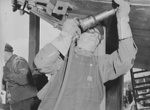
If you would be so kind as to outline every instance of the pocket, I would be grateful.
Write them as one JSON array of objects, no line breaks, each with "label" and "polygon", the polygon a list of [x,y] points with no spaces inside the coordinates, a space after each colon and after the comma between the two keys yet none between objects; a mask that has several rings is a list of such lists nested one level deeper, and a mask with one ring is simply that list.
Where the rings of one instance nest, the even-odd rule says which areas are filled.
[{"label": "pocket", "polygon": [[75,63],[72,63],[70,70],[69,76],[68,79],[67,87],[72,88],[93,88],[97,86],[98,85],[97,83],[98,77],[97,73],[98,75],[98,70],[97,65],[90,64],[86,64],[74,62]]}]

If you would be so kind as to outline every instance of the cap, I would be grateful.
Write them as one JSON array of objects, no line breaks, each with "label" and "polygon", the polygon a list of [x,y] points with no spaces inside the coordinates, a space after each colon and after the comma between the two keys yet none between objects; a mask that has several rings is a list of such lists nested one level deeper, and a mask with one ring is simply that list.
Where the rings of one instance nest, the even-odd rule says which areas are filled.
[{"label": "cap", "polygon": [[104,30],[101,24],[96,25],[95,27],[100,33],[102,36],[104,34]]},{"label": "cap", "polygon": [[6,43],[5,46],[5,51],[9,52],[13,52],[13,48],[10,44]]}]

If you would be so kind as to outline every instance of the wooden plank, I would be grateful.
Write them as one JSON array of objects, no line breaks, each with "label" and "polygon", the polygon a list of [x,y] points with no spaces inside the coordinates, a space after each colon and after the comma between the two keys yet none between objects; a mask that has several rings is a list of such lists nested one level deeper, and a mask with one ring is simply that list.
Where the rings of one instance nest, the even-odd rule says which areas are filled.
[{"label": "wooden plank", "polygon": [[146,96],[150,95],[150,92],[147,92],[143,93],[138,93],[139,96],[145,96],[148,95]]},{"label": "wooden plank", "polygon": [[138,83],[136,83],[136,87],[138,85],[150,84],[150,81],[146,82]]},{"label": "wooden plank", "polygon": [[141,87],[135,87],[136,90],[145,90],[150,88],[150,86],[145,86]]},{"label": "wooden plank", "polygon": [[135,100],[139,101],[143,100],[150,99],[150,96],[148,96],[146,97],[138,98]]},{"label": "wooden plank", "polygon": [[146,76],[145,75],[141,77],[135,77],[135,79],[141,79],[150,78],[150,75]]},{"label": "wooden plank", "polygon": [[40,18],[36,16],[36,15],[31,12],[29,18],[30,16],[29,29],[29,55],[28,59],[31,70],[33,70],[34,66],[33,62],[35,57],[35,56],[39,50],[39,46],[40,44],[39,40],[40,36],[39,38],[40,34]]}]

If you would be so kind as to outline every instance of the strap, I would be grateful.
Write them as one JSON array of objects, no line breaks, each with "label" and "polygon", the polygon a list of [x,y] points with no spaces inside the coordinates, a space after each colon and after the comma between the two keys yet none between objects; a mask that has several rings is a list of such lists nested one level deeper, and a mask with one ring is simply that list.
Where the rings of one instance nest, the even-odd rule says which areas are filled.
[{"label": "strap", "polygon": [[64,92],[68,79],[69,74],[70,70],[69,72],[70,69],[73,56],[75,44],[75,43],[74,39],[71,44],[71,47],[70,48],[68,62],[66,63],[67,67],[65,72],[64,70],[65,73],[66,71],[64,79],[61,90],[59,94],[58,98],[53,109],[53,110],[57,110],[58,107],[62,98]]}]

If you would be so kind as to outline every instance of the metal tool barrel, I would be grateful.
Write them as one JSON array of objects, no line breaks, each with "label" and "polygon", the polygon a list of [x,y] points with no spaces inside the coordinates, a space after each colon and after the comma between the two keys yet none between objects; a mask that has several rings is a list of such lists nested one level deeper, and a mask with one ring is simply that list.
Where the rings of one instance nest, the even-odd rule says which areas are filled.
[{"label": "metal tool barrel", "polygon": [[113,15],[114,15],[117,10],[118,9],[114,9],[100,13],[96,14],[97,15],[92,15],[79,20],[80,26],[83,31],[87,30],[88,29],[95,26],[96,25],[101,21],[102,21],[107,18]]}]

